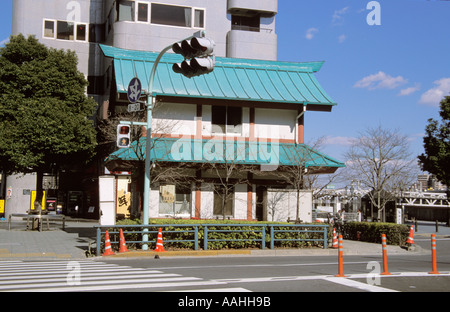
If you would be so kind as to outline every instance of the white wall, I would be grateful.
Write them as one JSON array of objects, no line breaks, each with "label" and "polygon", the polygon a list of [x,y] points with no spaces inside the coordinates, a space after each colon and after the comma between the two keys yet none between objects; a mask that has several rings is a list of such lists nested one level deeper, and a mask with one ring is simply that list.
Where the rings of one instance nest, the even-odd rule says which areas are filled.
[{"label": "white wall", "polygon": [[35,173],[31,174],[21,174],[11,175],[7,176],[6,181],[6,188],[11,190],[11,197],[9,198],[6,192],[5,209],[5,217],[7,218],[10,214],[21,213],[26,213],[30,209],[31,195],[24,195],[24,190],[29,190],[31,191],[36,189],[36,174]]},{"label": "white wall", "polygon": [[238,184],[235,186],[234,203],[234,219],[241,219],[246,220],[247,218],[247,185],[245,184]]},{"label": "white wall", "polygon": [[288,139],[293,140],[295,139],[295,120],[297,115],[295,110],[282,110],[259,108],[255,108],[255,134],[256,138]]},{"label": "white wall", "polygon": [[211,219],[213,218],[214,196],[213,184],[209,183],[202,183],[201,190],[201,213],[200,218],[203,219]]},{"label": "white wall", "polygon": [[155,109],[153,113],[152,132],[157,133],[182,134],[183,135],[195,135],[196,127],[195,118],[196,120],[196,105],[191,104],[160,103]]},{"label": "white wall", "polygon": [[[272,222],[272,215],[273,217],[273,221],[278,221],[283,222],[289,219],[294,220],[296,219],[297,199],[297,192],[294,190],[268,190],[267,195],[267,220]],[[300,205],[299,218],[304,222],[308,223],[312,222],[312,191],[302,190],[300,193]]]}]

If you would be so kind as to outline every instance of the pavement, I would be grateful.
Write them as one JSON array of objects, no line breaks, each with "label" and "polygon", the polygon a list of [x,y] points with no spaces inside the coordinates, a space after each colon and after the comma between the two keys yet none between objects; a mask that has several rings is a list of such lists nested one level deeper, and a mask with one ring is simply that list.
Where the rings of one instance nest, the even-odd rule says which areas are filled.
[{"label": "pavement", "polygon": [[[93,227],[99,224],[96,220],[75,219],[67,218],[64,231],[60,222],[50,223],[50,230],[45,225],[42,232],[35,230],[26,230],[26,221],[12,221],[10,230],[8,230],[8,221],[0,221],[0,260],[14,260],[77,259],[127,258],[144,257],[188,257],[207,256],[211,257],[218,256],[306,256],[337,255],[337,249],[308,248],[290,249],[279,248],[272,250],[267,248],[263,250],[259,249],[225,250],[173,251],[166,248],[165,252],[134,250],[124,253],[117,252],[113,255],[96,257],[88,254],[89,249],[95,255],[96,241],[96,229]],[[343,255],[382,255],[381,244],[369,243],[357,241],[343,240]],[[450,238],[450,228],[442,223],[436,233],[435,222],[419,222],[418,231],[414,233],[414,239],[429,239],[432,232],[438,237]],[[422,248],[416,244],[411,250],[398,246],[388,245],[387,251],[388,255],[428,254],[430,250]]]}]

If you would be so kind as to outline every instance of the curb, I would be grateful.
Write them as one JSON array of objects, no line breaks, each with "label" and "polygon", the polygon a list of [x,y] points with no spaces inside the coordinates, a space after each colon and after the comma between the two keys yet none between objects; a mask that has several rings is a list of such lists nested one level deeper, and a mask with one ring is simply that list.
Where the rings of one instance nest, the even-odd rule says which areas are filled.
[{"label": "curb", "polygon": [[150,251],[137,251],[131,251],[120,253],[115,253],[114,255],[104,256],[98,257],[103,259],[122,258],[150,257],[156,257],[154,256],[163,257],[196,257],[207,256],[211,257],[216,256],[222,256],[245,255],[251,255],[252,250],[217,250],[185,251],[166,251],[162,252]]}]

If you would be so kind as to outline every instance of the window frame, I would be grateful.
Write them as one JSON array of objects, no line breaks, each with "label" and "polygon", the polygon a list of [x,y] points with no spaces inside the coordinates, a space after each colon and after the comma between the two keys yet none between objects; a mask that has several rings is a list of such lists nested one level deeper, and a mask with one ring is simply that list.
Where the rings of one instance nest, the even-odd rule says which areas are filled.
[{"label": "window frame", "polygon": [[[56,37],[56,26],[57,20],[53,19],[49,19],[45,18],[44,17],[43,22],[42,37],[48,39],[55,39]],[[52,37],[48,36],[45,35],[46,27],[46,22],[52,22],[53,24],[53,35]]]},{"label": "window frame", "polygon": [[115,17],[114,22],[129,22],[133,23],[136,22],[137,13],[136,6],[137,2],[133,0],[122,0],[128,2],[132,5],[131,7],[132,11],[130,17],[133,19],[131,20],[122,20],[118,19],[120,18],[120,5],[122,1],[118,0],[117,2],[116,0]]},{"label": "window frame", "polygon": [[[88,23],[75,22],[63,20],[45,18],[43,19],[42,34],[42,38],[44,39],[57,40],[68,42],[66,41],[77,42],[89,42],[89,30],[90,24]],[[71,23],[73,24],[73,34],[72,32],[73,39],[66,39],[58,38],[58,24],[59,22],[68,24]],[[52,22],[53,24],[53,37],[45,35],[46,26],[46,22]],[[78,26],[81,26],[80,25],[84,26],[85,32],[85,38],[86,39],[82,40],[77,39],[78,37]]]},{"label": "window frame", "polygon": [[[212,105],[211,108],[211,133],[214,135],[235,136],[242,136],[243,134],[243,108],[238,106],[216,106]],[[238,132],[229,132],[229,126],[232,126],[228,121],[229,121],[228,114],[229,116],[229,108],[235,108],[240,109],[240,123],[237,125],[240,125],[240,131]],[[222,124],[213,123],[213,112],[214,108],[220,108],[225,109],[225,125],[224,123],[225,128],[223,132],[219,132],[215,131],[214,126],[222,126]],[[235,130],[235,125],[233,125],[233,130],[234,128]]]},{"label": "window frame", "polygon": [[[149,6],[149,12],[148,23],[155,25],[170,27],[182,28],[187,29],[205,29],[206,27],[206,8],[188,6],[186,5],[176,4],[172,4],[155,2],[151,2]],[[159,5],[163,5],[175,7],[180,7],[187,8],[191,9],[191,26],[184,26],[165,24],[156,23],[152,22],[151,13],[152,15],[152,5],[154,4]],[[195,26],[195,12],[196,10],[201,11],[203,11],[203,27],[201,27]]]},{"label": "window frame", "polygon": [[[135,10],[135,22],[140,23],[142,23],[146,24],[150,23],[151,15],[150,16],[151,7],[151,3],[149,2],[136,1]],[[147,7],[146,21],[140,21],[139,18],[139,6],[143,4],[148,6]]]},{"label": "window frame", "polygon": [[[55,35],[56,33],[56,39],[64,41],[75,41],[75,36],[76,24],[77,23],[68,21],[62,20],[57,20],[56,23],[56,30]],[[59,38],[59,25],[57,25],[61,23],[65,23],[69,28],[71,25],[72,29],[72,39],[70,39],[70,33],[67,32],[68,35],[69,33],[69,39],[61,38]]]},{"label": "window frame", "polygon": [[[74,41],[81,42],[88,42],[89,40],[89,25],[86,23],[73,23],[75,24],[74,33]],[[78,39],[78,27],[81,26],[79,25],[84,26],[84,33],[85,39],[83,40]]]},{"label": "window frame", "polygon": [[[197,29],[205,29],[206,19],[206,9],[204,8],[192,7],[192,15],[191,20],[193,21],[192,24],[192,28]],[[201,11],[203,11],[203,26],[195,26],[195,12],[196,10]]]}]

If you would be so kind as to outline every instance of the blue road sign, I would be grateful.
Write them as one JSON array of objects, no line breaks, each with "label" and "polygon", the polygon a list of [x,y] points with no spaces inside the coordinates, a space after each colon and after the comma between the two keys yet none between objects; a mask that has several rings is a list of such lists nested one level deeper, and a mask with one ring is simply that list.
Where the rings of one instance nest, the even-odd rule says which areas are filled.
[{"label": "blue road sign", "polygon": [[129,102],[132,103],[136,103],[139,99],[141,95],[142,87],[140,80],[136,77],[135,76],[130,82],[128,86],[128,91],[127,93]]}]

